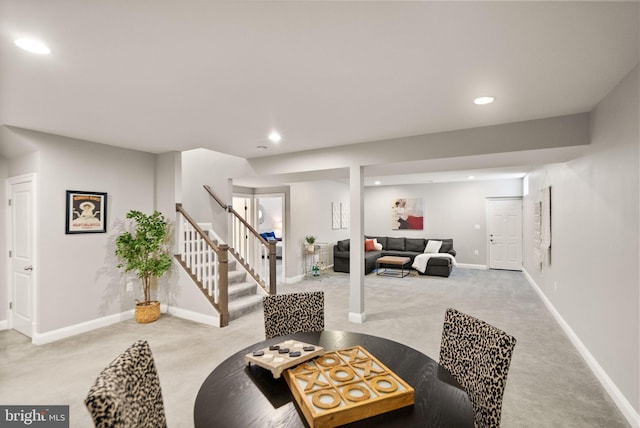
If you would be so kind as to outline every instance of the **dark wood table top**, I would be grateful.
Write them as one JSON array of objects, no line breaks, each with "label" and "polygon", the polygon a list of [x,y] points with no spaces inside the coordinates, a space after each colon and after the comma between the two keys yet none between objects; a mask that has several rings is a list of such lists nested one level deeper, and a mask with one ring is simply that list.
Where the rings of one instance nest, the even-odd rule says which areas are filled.
[{"label": "dark wood table top", "polygon": [[283,377],[274,380],[271,372],[257,366],[245,364],[245,355],[256,350],[291,339],[322,346],[327,351],[359,345],[363,347],[414,388],[414,405],[398,409],[344,426],[351,427],[448,427],[473,427],[473,414],[472,405],[466,393],[452,377],[436,361],[414,349],[388,339],[357,333],[337,331],[325,331],[310,333],[300,333],[274,338],[257,343],[237,352],[219,365],[206,379],[197,395],[194,410],[195,428],[222,427],[308,427]]}]

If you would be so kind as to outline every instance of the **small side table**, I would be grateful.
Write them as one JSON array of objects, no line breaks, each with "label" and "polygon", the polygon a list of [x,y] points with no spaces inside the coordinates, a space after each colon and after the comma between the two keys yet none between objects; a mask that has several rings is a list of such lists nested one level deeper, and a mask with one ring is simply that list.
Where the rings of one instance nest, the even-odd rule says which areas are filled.
[{"label": "small side table", "polygon": [[306,245],[304,246],[305,258],[305,263],[304,270],[305,274],[313,277],[317,277],[326,270],[329,264],[329,250],[333,244],[325,243],[315,243],[313,252],[309,252]]}]

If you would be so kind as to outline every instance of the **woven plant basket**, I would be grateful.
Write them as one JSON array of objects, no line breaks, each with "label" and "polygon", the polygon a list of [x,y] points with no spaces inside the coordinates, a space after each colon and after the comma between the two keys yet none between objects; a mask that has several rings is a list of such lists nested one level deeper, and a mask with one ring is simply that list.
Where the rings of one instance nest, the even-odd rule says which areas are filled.
[{"label": "woven plant basket", "polygon": [[146,304],[137,303],[135,307],[135,320],[139,323],[150,323],[156,321],[160,316],[160,301],[151,301],[148,305]]}]

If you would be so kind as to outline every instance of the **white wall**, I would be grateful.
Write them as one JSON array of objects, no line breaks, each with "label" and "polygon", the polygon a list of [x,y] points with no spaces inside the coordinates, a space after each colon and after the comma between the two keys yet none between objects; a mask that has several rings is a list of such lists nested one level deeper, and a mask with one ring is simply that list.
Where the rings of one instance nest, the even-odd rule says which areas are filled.
[{"label": "white wall", "polygon": [[[640,313],[639,296],[639,151],[640,141],[638,125],[639,111],[639,75],[637,66],[597,107],[591,114],[591,145],[588,154],[573,161],[557,165],[547,165],[529,174],[529,193],[524,200],[524,263],[528,273],[636,412],[636,418],[639,410]],[[546,186],[552,187],[552,249],[551,264],[546,264],[541,271],[534,266],[532,222],[533,205],[540,189]]]},{"label": "white wall", "polygon": [[[286,278],[294,278],[304,273],[304,254],[303,250],[304,236],[313,235],[317,238],[317,242],[329,243],[333,244],[339,240],[349,238],[349,229],[332,229],[332,202],[349,205],[349,184],[333,181],[315,181],[313,182],[295,183],[290,186],[291,207],[290,224],[287,254]],[[332,263],[332,248],[330,248],[330,260]]]},{"label": "white wall", "polygon": [[223,240],[227,240],[228,217],[225,210],[223,209],[209,197],[208,193],[204,190],[203,185],[209,185],[217,196],[226,204],[232,204],[233,190],[229,180],[238,175],[247,175],[251,173],[248,163],[245,159],[203,149],[182,152],[182,198],[183,208],[198,222],[212,223],[214,229]]},{"label": "white wall", "polygon": [[[516,197],[522,195],[522,179],[510,179],[508,180],[476,181],[449,183],[437,183],[396,186],[386,186],[366,187],[364,195],[364,222],[366,235],[423,238],[452,238],[457,252],[456,261],[463,264],[488,265],[487,254],[486,197]],[[391,230],[391,202],[399,198],[422,198],[424,202],[424,230]],[[474,256],[474,250],[478,250],[479,254]],[[474,226],[479,225],[479,230]]]},{"label": "white wall", "polygon": [[[281,197],[270,197],[266,196],[261,198],[260,196],[259,203],[263,210],[263,221],[258,226],[258,231],[263,232],[274,231],[277,225],[281,232],[283,226],[283,201]],[[276,236],[281,237],[281,233]]]}]

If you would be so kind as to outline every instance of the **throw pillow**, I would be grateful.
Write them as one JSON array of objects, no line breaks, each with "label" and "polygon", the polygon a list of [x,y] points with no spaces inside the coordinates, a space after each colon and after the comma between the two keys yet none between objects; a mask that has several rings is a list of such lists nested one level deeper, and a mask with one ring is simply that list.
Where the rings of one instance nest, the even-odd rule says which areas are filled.
[{"label": "throw pillow", "polygon": [[425,248],[424,253],[439,253],[440,249],[442,245],[442,241],[430,240],[429,239]]},{"label": "throw pillow", "polygon": [[374,251],[376,250],[374,242],[374,240],[368,239],[366,239],[364,244],[365,246],[365,252]]},{"label": "throw pillow", "polygon": [[376,250],[381,251],[383,249],[383,245],[377,242],[374,243]]}]

